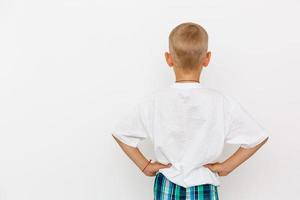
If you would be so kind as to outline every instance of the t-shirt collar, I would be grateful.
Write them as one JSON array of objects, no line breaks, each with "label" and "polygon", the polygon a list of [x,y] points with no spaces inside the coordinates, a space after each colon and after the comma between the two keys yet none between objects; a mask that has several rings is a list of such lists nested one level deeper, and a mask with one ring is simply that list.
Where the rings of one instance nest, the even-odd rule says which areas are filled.
[{"label": "t-shirt collar", "polygon": [[188,88],[198,88],[202,87],[202,83],[198,82],[174,82],[169,86],[172,88],[183,88],[181,89]]}]

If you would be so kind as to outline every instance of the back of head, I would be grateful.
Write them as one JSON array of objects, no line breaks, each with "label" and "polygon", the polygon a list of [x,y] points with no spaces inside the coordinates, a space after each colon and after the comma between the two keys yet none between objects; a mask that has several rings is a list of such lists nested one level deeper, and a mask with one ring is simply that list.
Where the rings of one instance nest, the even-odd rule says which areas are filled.
[{"label": "back of head", "polygon": [[193,70],[200,64],[201,60],[206,54],[208,47],[208,35],[206,31],[203,27],[198,24],[190,22],[188,22],[177,25],[171,32],[169,36],[169,49],[174,61],[175,66],[181,68],[185,71]]}]

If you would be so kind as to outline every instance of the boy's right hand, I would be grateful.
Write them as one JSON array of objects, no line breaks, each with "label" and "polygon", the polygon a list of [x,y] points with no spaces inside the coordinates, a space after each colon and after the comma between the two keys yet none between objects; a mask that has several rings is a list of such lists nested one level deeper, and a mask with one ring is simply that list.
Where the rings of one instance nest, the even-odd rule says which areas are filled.
[{"label": "boy's right hand", "polygon": [[170,163],[166,165],[156,161],[152,163],[151,163],[147,166],[143,172],[146,176],[155,176],[156,174],[159,170],[159,169],[168,168],[172,166],[172,164]]}]

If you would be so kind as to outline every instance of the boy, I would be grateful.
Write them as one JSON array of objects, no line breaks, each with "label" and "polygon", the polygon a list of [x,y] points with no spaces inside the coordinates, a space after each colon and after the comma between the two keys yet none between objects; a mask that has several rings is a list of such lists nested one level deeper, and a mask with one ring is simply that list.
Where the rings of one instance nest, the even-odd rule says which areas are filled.
[{"label": "boy", "polygon": [[[156,91],[144,98],[123,118],[116,125],[112,135],[122,149],[146,176],[155,176],[153,191],[155,199],[218,199],[219,176],[226,176],[256,152],[268,139],[268,134],[249,114],[240,104],[231,97],[216,90],[205,87],[200,80],[200,75],[203,68],[208,66],[212,54],[208,50],[208,35],[203,27],[195,23],[187,22],[176,26],[169,35],[169,52],[165,53],[166,62],[175,71],[176,81],[169,86]],[[137,147],[138,143],[147,138],[151,139],[155,151],[156,161],[147,160]],[[240,148],[231,156],[223,162],[214,161],[222,154],[224,142],[231,144],[239,144]]]}]

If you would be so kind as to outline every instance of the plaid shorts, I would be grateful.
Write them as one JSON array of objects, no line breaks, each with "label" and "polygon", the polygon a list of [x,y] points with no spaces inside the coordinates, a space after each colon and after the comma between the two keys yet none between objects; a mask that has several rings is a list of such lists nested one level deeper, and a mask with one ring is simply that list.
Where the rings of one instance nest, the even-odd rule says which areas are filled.
[{"label": "plaid shorts", "polygon": [[217,186],[210,184],[205,184],[189,187],[186,188],[176,184],[167,179],[160,171],[156,175],[154,182],[154,186],[153,190],[154,194],[154,200],[218,200],[218,193]]}]

